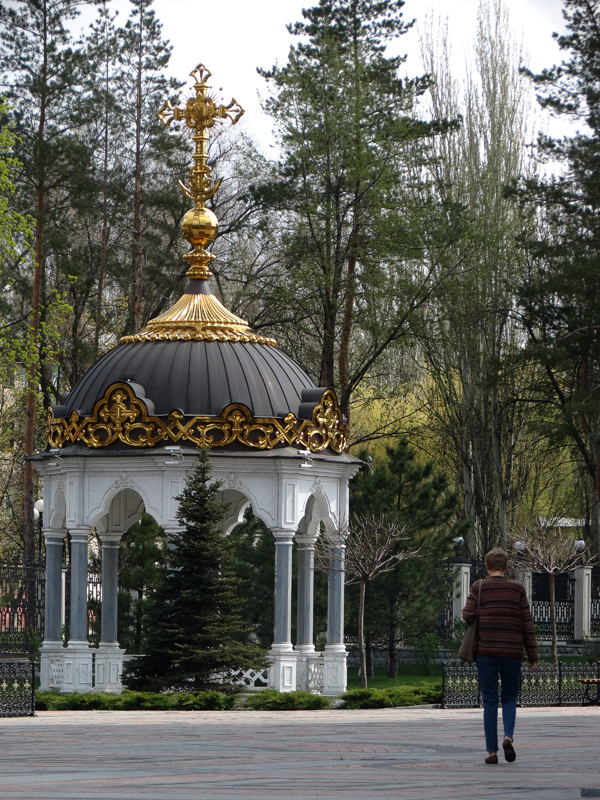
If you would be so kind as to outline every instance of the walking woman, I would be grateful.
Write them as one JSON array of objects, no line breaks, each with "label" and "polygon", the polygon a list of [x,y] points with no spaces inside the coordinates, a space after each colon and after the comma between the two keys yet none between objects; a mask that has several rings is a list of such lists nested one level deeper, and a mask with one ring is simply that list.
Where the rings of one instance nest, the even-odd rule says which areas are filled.
[{"label": "walking woman", "polygon": [[[475,650],[478,674],[484,709],[484,729],[488,756],[485,760],[486,764],[498,764],[498,676],[501,680],[501,697],[504,737],[502,745],[506,761],[513,762],[516,758],[513,739],[523,651],[525,647],[531,672],[537,668],[538,658],[535,635],[529,606],[524,585],[507,577],[508,555],[502,548],[495,548],[485,555],[485,566],[489,577],[473,585],[462,613],[463,619],[469,624],[473,624],[478,616],[478,626]],[[477,603],[480,585],[481,589],[479,611],[477,616]]]}]

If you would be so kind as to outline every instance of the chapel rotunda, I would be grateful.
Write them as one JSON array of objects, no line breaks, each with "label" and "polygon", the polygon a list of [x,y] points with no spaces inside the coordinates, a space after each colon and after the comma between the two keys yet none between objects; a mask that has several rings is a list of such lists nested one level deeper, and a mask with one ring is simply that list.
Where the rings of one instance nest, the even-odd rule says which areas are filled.
[{"label": "chapel rotunda", "polygon": [[[180,185],[195,206],[183,217],[182,232],[193,248],[183,257],[190,265],[184,294],[175,305],[101,357],[49,413],[46,432],[49,451],[35,455],[34,464],[44,479],[44,531],[47,565],[46,625],[41,654],[41,687],[66,692],[91,690],[93,658],[95,662],[95,690],[120,692],[123,655],[117,640],[118,540],[147,511],[168,533],[178,529],[176,499],[197,463],[197,447],[209,447],[213,477],[223,482],[223,498],[232,508],[222,533],[227,534],[241,521],[248,504],[272,532],[276,542],[275,619],[268,685],[284,692],[304,687],[335,695],[346,688],[346,651],[343,643],[344,543],[332,547],[329,577],[327,643],[323,652],[316,653],[313,638],[314,546],[322,527],[338,530],[348,514],[348,483],[360,462],[348,455],[345,423],[332,388],[315,386],[310,377],[269,338],[260,335],[222,305],[209,288],[210,264],[215,256],[204,249],[215,238],[219,223],[206,203],[218,189],[206,160],[209,132],[228,118],[234,125],[244,112],[234,99],[228,106],[216,104],[207,82],[211,74],[200,64],[192,73],[195,88],[183,106],[164,105],[158,115],[164,123],[181,122],[192,131],[195,150],[188,186]],[[102,542],[102,608],[100,645],[92,650],[88,641],[87,590],[87,554],[90,529],[95,528]],[[70,638],[66,649],[61,644],[61,623],[63,618],[62,553],[67,530],[71,543]],[[291,643],[292,544],[298,547],[298,597],[297,642]]]}]

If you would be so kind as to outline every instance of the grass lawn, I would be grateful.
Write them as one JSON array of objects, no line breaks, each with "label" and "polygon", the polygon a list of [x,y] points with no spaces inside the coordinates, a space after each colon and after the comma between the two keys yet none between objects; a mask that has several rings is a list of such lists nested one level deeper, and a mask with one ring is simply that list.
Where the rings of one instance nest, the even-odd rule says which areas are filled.
[{"label": "grass lawn", "polygon": [[[398,670],[398,678],[388,678],[386,674],[387,670],[386,666],[375,667],[375,676],[368,679],[368,687],[380,689],[394,688],[400,686],[418,687],[441,683],[442,677],[442,664],[432,664],[431,669],[431,675],[425,676],[421,674],[421,668],[416,665],[401,665]],[[360,688],[360,678],[358,674],[358,667],[348,667],[348,690]]]}]

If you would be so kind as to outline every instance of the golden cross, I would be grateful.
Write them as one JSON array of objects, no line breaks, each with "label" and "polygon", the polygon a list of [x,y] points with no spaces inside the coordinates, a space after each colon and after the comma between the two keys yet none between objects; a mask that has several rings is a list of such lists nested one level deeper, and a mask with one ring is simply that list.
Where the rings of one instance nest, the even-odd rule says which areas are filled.
[{"label": "golden cross", "polygon": [[213,74],[200,64],[189,74],[195,81],[195,96],[191,96],[183,106],[174,106],[167,100],[159,111],[158,116],[167,128],[172,122],[184,120],[187,126],[194,131],[193,138],[195,145],[194,164],[189,173],[189,188],[179,181],[180,186],[184,194],[194,201],[195,208],[203,208],[206,201],[215,194],[221,183],[220,179],[213,184],[211,171],[208,165],[207,145],[210,129],[219,121],[228,119],[235,125],[244,113],[244,109],[233,98],[228,105],[217,105],[213,97],[208,94],[209,87],[206,82]]}]

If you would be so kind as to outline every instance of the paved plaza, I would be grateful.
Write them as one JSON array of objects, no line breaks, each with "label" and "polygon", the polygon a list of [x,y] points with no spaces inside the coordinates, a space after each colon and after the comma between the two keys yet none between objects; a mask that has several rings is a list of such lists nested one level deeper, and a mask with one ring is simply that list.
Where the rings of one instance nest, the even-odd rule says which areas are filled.
[{"label": "paved plaza", "polygon": [[517,762],[485,766],[481,710],[445,710],[430,708],[387,709],[364,711],[330,710],[307,712],[39,712],[35,718],[2,719],[0,799],[21,800],[198,800],[317,798],[401,798],[405,800],[515,798],[550,800],[600,796],[600,707],[523,709],[518,712],[515,740]]}]

